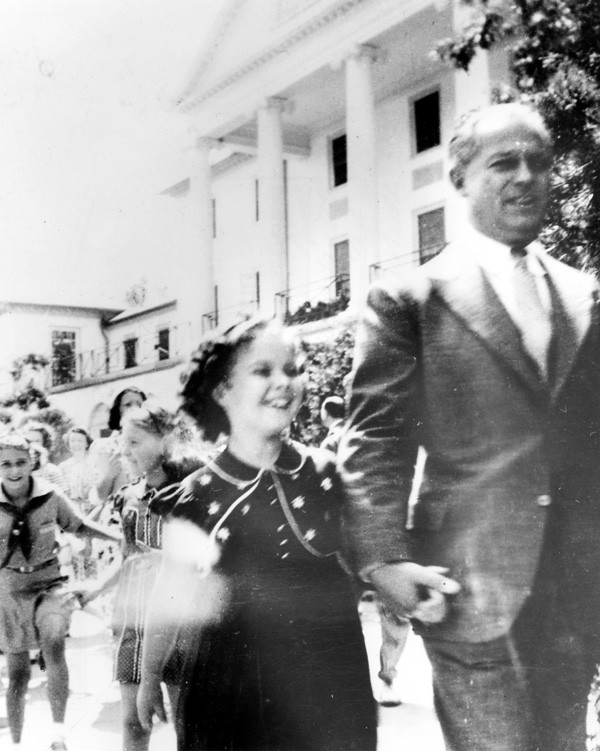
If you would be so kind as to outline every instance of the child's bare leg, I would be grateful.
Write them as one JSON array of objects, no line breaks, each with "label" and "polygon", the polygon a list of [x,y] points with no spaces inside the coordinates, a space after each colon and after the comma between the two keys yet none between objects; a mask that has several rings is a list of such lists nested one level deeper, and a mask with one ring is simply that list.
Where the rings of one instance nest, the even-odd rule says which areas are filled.
[{"label": "child's bare leg", "polygon": [[172,722],[174,726],[178,739],[180,737],[183,730],[180,720],[180,715],[178,711],[181,692],[180,686],[173,684],[166,684],[166,687],[169,698]]},{"label": "child's bare leg", "polygon": [[20,743],[24,721],[24,713],[27,689],[31,673],[29,651],[6,655],[9,683],[6,697],[7,715],[12,739],[14,743]]},{"label": "child's bare leg", "polygon": [[53,721],[60,724],[64,723],[67,702],[69,690],[69,676],[65,653],[65,635],[66,629],[64,616],[56,614],[49,614],[44,617],[39,624],[40,643],[46,665],[47,683],[47,689]]},{"label": "child's bare leg", "polygon": [[138,684],[132,683],[120,683],[123,730],[123,751],[147,751],[150,739],[150,732],[146,731],[141,725],[139,721],[136,702],[138,690]]}]

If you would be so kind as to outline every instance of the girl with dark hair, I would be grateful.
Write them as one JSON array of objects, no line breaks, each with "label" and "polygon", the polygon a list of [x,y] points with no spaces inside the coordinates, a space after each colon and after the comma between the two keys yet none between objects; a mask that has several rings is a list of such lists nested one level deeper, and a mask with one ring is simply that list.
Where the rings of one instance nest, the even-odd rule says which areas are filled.
[{"label": "girl with dark hair", "polygon": [[115,398],[109,412],[108,428],[112,431],[121,431],[121,420],[126,411],[135,407],[141,406],[147,399],[146,394],[137,387],[131,386],[119,393]]},{"label": "girl with dark hair", "polygon": [[110,409],[108,426],[112,433],[110,439],[100,439],[94,443],[95,448],[94,453],[96,460],[99,465],[98,478],[95,487],[100,500],[105,501],[123,485],[133,479],[130,468],[123,460],[121,453],[119,439],[122,419],[128,410],[141,406],[146,400],[146,394],[137,387],[131,386],[117,394]]},{"label": "girl with dark hair", "polygon": [[[117,490],[113,500],[115,509],[121,517],[124,539],[122,552],[123,563],[108,571],[103,581],[88,592],[82,600],[87,603],[118,581],[113,624],[116,645],[115,664],[115,677],[121,686],[124,751],[147,751],[151,733],[140,725],[135,706],[140,677],[143,628],[147,600],[154,583],[158,568],[161,543],[161,517],[149,509],[149,502],[160,488],[180,481],[199,466],[198,445],[191,429],[171,413],[150,402],[144,402],[143,406],[134,407],[123,414],[122,427],[123,454],[141,478]],[[179,677],[174,659],[166,668],[163,677],[168,686],[172,704],[175,703]]]},{"label": "girl with dark hair", "polygon": [[[350,581],[338,564],[340,488],[332,454],[290,441],[285,436],[301,404],[305,388],[303,356],[290,332],[274,321],[250,321],[236,327],[221,338],[206,344],[196,355],[182,391],[184,411],[194,418],[205,438],[215,441],[221,433],[229,436],[227,445],[180,485],[163,491],[153,502],[171,511],[165,530],[163,561],[147,619],[138,707],[142,725],[151,728],[153,713],[165,719],[159,680],[173,637],[165,622],[165,611],[185,614],[185,622],[193,622],[198,639],[188,658],[178,721],[179,751],[210,749],[284,751],[370,751],[376,744],[376,722],[365,649]],[[207,572],[206,559],[220,557],[212,573]],[[200,529],[196,541],[189,529]],[[186,534],[191,546],[186,554]],[[225,585],[214,584],[219,576]]]},{"label": "girl with dark hair", "polygon": [[82,428],[73,426],[64,436],[64,441],[71,453],[70,457],[58,465],[63,474],[67,487],[66,491],[69,498],[79,506],[82,513],[87,514],[91,509],[90,492],[93,485],[92,477],[93,471],[89,455],[89,449],[92,443],[92,437]]},{"label": "girl with dark hair", "polygon": [[[89,452],[92,441],[91,437],[82,427],[73,427],[62,437],[72,456],[58,465],[66,484],[66,492],[71,501],[75,503],[82,514],[87,515],[92,509],[90,494],[93,487],[93,467]],[[78,541],[69,535],[68,544],[70,551],[74,577],[78,579],[84,578],[95,569],[95,562],[92,556],[92,540]]]},{"label": "girl with dark hair", "polygon": [[67,482],[60,468],[49,460],[50,453],[53,450],[55,438],[55,430],[48,424],[28,417],[20,426],[20,429],[30,442],[31,444],[43,448],[38,453],[38,459],[34,475],[43,479],[60,488],[63,492],[67,493]]}]

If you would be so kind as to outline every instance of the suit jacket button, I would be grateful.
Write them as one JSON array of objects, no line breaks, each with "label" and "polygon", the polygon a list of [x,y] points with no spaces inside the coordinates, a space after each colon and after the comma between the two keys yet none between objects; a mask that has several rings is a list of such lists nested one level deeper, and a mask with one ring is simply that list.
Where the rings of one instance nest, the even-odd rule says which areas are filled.
[{"label": "suit jacket button", "polygon": [[546,494],[542,494],[538,496],[536,500],[536,504],[541,507],[546,507],[552,504],[552,499],[550,495]]}]

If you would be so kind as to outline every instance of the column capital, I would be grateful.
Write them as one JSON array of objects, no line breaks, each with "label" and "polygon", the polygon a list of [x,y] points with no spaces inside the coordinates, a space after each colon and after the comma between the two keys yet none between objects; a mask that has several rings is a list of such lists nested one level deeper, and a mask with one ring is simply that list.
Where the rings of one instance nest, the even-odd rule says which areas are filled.
[{"label": "column capital", "polygon": [[367,59],[374,62],[382,58],[382,52],[380,48],[374,45],[366,44],[356,44],[344,55],[344,60],[358,60]]},{"label": "column capital", "polygon": [[281,97],[273,96],[264,98],[259,105],[258,109],[263,109],[272,110],[283,113],[287,109],[288,105],[288,99]]},{"label": "column capital", "polygon": [[217,148],[222,145],[218,138],[212,137],[204,134],[197,128],[195,124],[189,124],[186,128],[188,138],[186,139],[188,143],[185,148],[193,150],[194,149],[202,150],[214,148]]},{"label": "column capital", "polygon": [[221,148],[223,144],[219,139],[205,136],[198,136],[192,133],[192,137],[191,142],[188,147],[190,150],[209,151],[213,148]]}]

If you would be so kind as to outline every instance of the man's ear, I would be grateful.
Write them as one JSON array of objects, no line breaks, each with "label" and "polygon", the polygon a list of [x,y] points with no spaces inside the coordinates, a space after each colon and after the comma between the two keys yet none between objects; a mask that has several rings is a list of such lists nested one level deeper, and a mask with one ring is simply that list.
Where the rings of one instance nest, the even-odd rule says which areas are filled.
[{"label": "man's ear", "polygon": [[212,393],[212,397],[216,403],[220,406],[222,406],[222,402],[226,388],[225,383],[221,382],[213,389]]},{"label": "man's ear", "polygon": [[464,173],[463,169],[456,168],[452,168],[449,173],[450,179],[454,188],[463,195],[465,195]]}]

